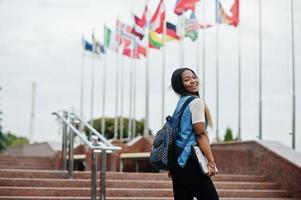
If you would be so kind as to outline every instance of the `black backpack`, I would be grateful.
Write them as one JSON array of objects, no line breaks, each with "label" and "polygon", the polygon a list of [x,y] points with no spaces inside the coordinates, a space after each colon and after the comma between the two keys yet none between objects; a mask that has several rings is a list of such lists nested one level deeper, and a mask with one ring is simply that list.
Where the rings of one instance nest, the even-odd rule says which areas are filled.
[{"label": "black backpack", "polygon": [[185,109],[192,100],[196,98],[197,97],[191,96],[185,102],[178,113],[174,113],[172,117],[171,116],[167,116],[166,118],[166,122],[161,130],[158,131],[156,135],[154,140],[152,149],[150,153],[150,161],[153,166],[157,169],[162,170],[169,170],[170,168],[170,164],[174,154],[174,146],[175,138],[178,132],[180,120],[183,113]]}]

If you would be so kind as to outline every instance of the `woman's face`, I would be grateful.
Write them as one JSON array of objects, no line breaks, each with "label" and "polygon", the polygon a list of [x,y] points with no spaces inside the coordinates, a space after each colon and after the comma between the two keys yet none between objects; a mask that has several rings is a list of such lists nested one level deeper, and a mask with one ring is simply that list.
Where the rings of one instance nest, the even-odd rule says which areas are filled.
[{"label": "woman's face", "polygon": [[186,70],[182,73],[181,77],[182,75],[182,80],[185,90],[190,93],[193,94],[197,93],[199,89],[199,82],[196,76],[196,75],[193,74],[192,71],[188,70]]}]

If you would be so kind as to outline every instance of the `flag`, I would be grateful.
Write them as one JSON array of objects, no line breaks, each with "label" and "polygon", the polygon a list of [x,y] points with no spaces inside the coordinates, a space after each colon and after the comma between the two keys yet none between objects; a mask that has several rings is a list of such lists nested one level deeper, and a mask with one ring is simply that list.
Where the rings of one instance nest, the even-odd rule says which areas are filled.
[{"label": "flag", "polygon": [[150,29],[155,32],[160,33],[164,32],[163,31],[163,23],[165,19],[165,6],[163,0],[161,0],[154,14],[151,19],[150,24]]},{"label": "flag", "polygon": [[132,27],[123,23],[118,20],[117,19],[116,26],[116,39],[118,46],[123,45],[124,48],[128,47],[132,42],[132,38],[133,36],[132,31]]},{"label": "flag", "polygon": [[143,39],[144,35],[144,26],[143,28],[138,25],[137,26],[137,22],[135,22],[140,20],[140,18],[138,18],[138,17],[134,15],[133,18],[134,16],[135,25],[134,25],[132,30],[132,34],[137,37],[141,40]]},{"label": "flag", "polygon": [[197,31],[194,31],[190,32],[185,32],[185,37],[189,37],[192,41],[195,41],[196,40],[198,36],[198,32]]},{"label": "flag", "polygon": [[196,13],[192,12],[190,17],[189,19],[185,19],[185,37],[189,37],[192,41],[195,41],[197,39],[198,35],[198,30],[200,27],[200,25],[198,21],[195,16],[195,14]]},{"label": "flag", "polygon": [[188,10],[192,10],[194,13],[195,9],[195,4],[200,0],[177,0],[174,12],[176,13],[174,14],[180,15],[184,13],[184,12]]},{"label": "flag", "polygon": [[190,18],[185,20],[185,30],[189,32],[197,31],[200,27],[200,24],[195,16],[195,14],[196,13],[192,12]]},{"label": "flag", "polygon": [[94,52],[97,54],[103,53],[104,55],[106,52],[104,46],[98,41],[96,39],[94,35],[94,32],[92,35],[92,39],[94,47]]},{"label": "flag", "polygon": [[160,39],[157,33],[151,30],[149,32],[149,47],[153,48],[158,49],[163,46],[162,41],[161,37]]},{"label": "flag", "polygon": [[177,36],[177,32],[176,25],[173,24],[169,22],[166,22],[166,39],[167,41],[178,40],[180,39],[178,35]]},{"label": "flag", "polygon": [[136,36],[141,40],[142,40],[145,34],[145,28],[147,24],[147,18],[146,20],[148,13],[148,8],[146,4],[142,17],[140,18],[133,14],[133,16],[135,24],[133,28],[132,34]]},{"label": "flag", "polygon": [[104,29],[104,45],[106,48],[110,48],[110,44],[112,32],[111,29],[109,29],[105,24]]},{"label": "flag", "polygon": [[227,14],[220,1],[221,0],[216,0],[216,22],[221,24],[225,24],[232,25],[235,27],[237,27],[239,20],[239,0],[235,0],[235,1],[230,10],[230,14]]},{"label": "flag", "polygon": [[138,43],[136,43],[134,49],[129,47],[124,49],[123,51],[123,55],[133,58],[137,58],[137,59],[141,58],[141,55],[145,57],[146,57],[146,48],[141,45]]},{"label": "flag", "polygon": [[85,50],[93,52],[93,44],[88,42],[86,39],[82,38],[82,43],[84,50]]}]

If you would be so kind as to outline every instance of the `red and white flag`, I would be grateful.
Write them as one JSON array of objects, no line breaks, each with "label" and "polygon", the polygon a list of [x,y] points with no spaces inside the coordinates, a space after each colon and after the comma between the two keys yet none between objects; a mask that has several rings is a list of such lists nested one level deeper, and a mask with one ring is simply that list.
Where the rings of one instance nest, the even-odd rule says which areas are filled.
[{"label": "red and white flag", "polygon": [[116,40],[118,44],[118,46],[122,46],[121,45],[125,48],[131,45],[133,37],[132,31],[133,29],[132,27],[123,23],[118,20],[116,22]]},{"label": "red and white flag", "polygon": [[150,29],[157,33],[162,33],[163,31],[163,25],[165,18],[165,6],[163,0],[161,0],[154,14],[151,19],[150,24]]},{"label": "red and white flag", "polygon": [[145,6],[145,9],[141,18],[140,18],[133,14],[133,16],[135,24],[133,28],[133,35],[137,36],[140,40],[142,40],[145,34],[145,28],[147,24],[147,20],[148,8],[149,7]]}]

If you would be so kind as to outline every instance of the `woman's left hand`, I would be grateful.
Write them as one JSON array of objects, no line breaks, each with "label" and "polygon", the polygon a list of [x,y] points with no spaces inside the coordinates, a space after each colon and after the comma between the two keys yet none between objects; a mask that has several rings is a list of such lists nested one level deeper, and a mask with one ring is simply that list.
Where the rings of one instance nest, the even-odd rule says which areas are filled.
[{"label": "woman's left hand", "polygon": [[214,162],[208,162],[208,171],[207,175],[210,177],[211,177],[217,174],[218,172],[216,165]]}]

